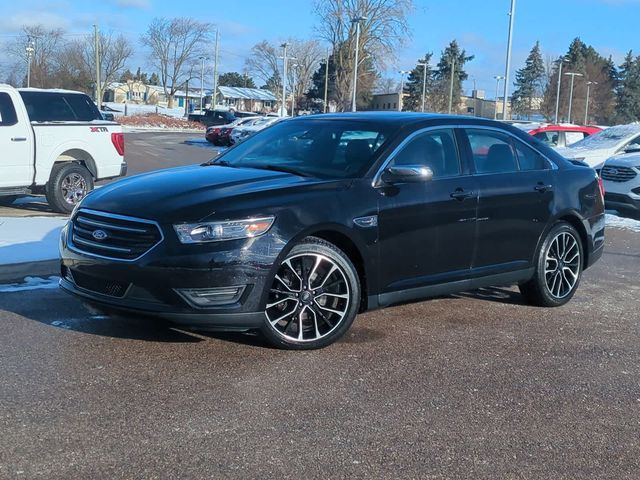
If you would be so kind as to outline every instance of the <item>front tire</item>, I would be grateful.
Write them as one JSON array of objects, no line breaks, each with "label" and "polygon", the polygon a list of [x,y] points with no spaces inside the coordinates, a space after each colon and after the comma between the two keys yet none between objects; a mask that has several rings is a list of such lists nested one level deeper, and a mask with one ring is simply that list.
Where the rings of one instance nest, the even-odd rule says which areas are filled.
[{"label": "front tire", "polygon": [[309,237],[294,247],[280,264],[269,290],[265,307],[265,321],[261,330],[266,339],[273,345],[279,348],[300,350],[321,348],[331,344],[343,336],[350,327],[359,309],[361,292],[359,278],[355,267],[346,254],[332,244],[319,238]]},{"label": "front tire", "polygon": [[546,307],[557,307],[566,304],[574,295],[578,287],[582,273],[583,259],[583,247],[579,234],[573,226],[565,222],[559,222],[549,231],[538,253],[536,261],[536,269],[533,279],[519,286],[520,291],[529,304]]},{"label": "front tire", "polygon": [[51,174],[50,179],[46,187],[46,197],[48,202],[52,209],[58,212],[68,214],[94,187],[92,175],[84,166],[73,162],[54,164]]}]

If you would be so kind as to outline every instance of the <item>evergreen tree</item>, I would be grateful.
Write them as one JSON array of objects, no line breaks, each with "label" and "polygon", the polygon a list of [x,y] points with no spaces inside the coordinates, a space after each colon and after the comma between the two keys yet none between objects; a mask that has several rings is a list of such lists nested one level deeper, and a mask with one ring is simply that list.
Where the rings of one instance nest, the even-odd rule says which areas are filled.
[{"label": "evergreen tree", "polygon": [[419,59],[416,65],[412,70],[404,87],[404,93],[408,94],[403,103],[403,110],[408,111],[421,111],[422,107],[422,101],[423,85],[425,88],[425,96],[428,97],[433,87],[433,73],[429,66],[433,53],[426,53],[423,58]]},{"label": "evergreen tree", "polygon": [[[321,104],[324,102],[324,95],[326,76],[327,71],[326,70],[327,64],[325,59],[314,73],[311,80],[311,85],[306,95],[311,100]],[[328,86],[327,93],[328,103],[337,102],[336,75],[336,67],[333,54],[329,55],[328,76]]]},{"label": "evergreen tree", "polygon": [[512,95],[512,110],[514,113],[523,114],[530,118],[531,114],[534,109],[534,99],[538,98],[543,94],[544,85],[545,70],[540,49],[539,41],[535,43],[526,60],[524,67],[516,72],[516,79],[514,83],[515,89]]},{"label": "evergreen tree", "polygon": [[119,79],[119,82],[125,83],[130,80],[134,80],[134,76],[132,72],[128,69],[126,69],[122,74]]},{"label": "evergreen tree", "polygon": [[149,85],[156,86],[158,86],[160,82],[158,75],[154,72],[155,73],[152,73],[149,79]]},{"label": "evergreen tree", "polygon": [[253,79],[247,75],[237,72],[227,72],[219,76],[218,81],[218,85],[221,86],[236,87],[257,88]]},{"label": "evergreen tree", "polygon": [[[452,113],[457,112],[460,98],[462,91],[462,82],[468,78],[468,75],[464,69],[466,63],[474,59],[474,55],[467,55],[465,50],[461,50],[456,40],[453,40],[441,54],[441,57],[434,75],[434,85],[430,96],[429,109],[440,112],[444,112],[448,111],[450,83],[453,76]],[[454,59],[455,64],[452,72],[452,66]]]},{"label": "evergreen tree", "polygon": [[640,118],[640,57],[634,57],[632,51],[629,51],[625,57],[624,61],[619,70],[619,83],[616,94],[617,105],[616,112],[616,120],[621,123],[628,123],[636,121]]}]

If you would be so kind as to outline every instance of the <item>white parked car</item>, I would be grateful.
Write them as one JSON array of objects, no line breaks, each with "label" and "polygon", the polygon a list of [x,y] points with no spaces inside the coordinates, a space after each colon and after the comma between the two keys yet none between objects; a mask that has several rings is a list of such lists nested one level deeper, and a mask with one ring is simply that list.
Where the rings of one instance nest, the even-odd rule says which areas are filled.
[{"label": "white parked car", "polygon": [[607,207],[625,212],[632,211],[636,213],[640,213],[640,154],[623,154],[611,158],[606,161],[601,171],[601,177],[603,181],[605,190],[605,203]]},{"label": "white parked car", "polygon": [[84,93],[62,90],[16,89],[8,85],[0,85],[0,147],[3,153],[0,163],[0,196],[17,196],[27,194],[45,194],[48,202],[55,211],[69,213],[81,199],[93,189],[94,181],[126,175],[127,164],[124,159],[124,139],[121,126],[111,121],[105,121],[93,101]]},{"label": "white parked car", "polygon": [[615,155],[625,153],[640,152],[640,123],[633,123],[633,124],[614,126],[606,129],[600,132],[589,136],[565,148],[557,149],[558,153],[569,159],[579,160],[583,161],[593,168],[599,170],[607,159]]},{"label": "white parked car", "polygon": [[244,140],[257,132],[282,120],[288,117],[280,117],[266,116],[259,120],[254,123],[250,126],[234,128],[231,134],[231,144],[235,144],[240,142]]}]

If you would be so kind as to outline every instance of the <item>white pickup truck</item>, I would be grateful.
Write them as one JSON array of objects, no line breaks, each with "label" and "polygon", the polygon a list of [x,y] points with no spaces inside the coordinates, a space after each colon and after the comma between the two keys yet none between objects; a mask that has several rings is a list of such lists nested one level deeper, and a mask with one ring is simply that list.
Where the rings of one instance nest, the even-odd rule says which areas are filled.
[{"label": "white pickup truck", "polygon": [[93,101],[84,93],[62,90],[18,89],[0,83],[0,178],[0,197],[30,194],[45,194],[49,205],[58,212],[67,213],[92,189],[96,180],[107,179],[125,175],[127,167],[124,157],[124,139],[121,126],[116,123],[104,120]]}]

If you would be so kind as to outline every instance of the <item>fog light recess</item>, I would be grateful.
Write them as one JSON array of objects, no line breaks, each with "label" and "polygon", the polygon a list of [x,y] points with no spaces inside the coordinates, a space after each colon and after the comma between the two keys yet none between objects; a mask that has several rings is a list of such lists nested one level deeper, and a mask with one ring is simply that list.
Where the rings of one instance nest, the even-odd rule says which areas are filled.
[{"label": "fog light recess", "polygon": [[174,289],[178,294],[191,305],[198,308],[214,307],[234,304],[239,301],[246,287],[247,286],[233,286],[229,287],[204,288],[190,289]]}]

